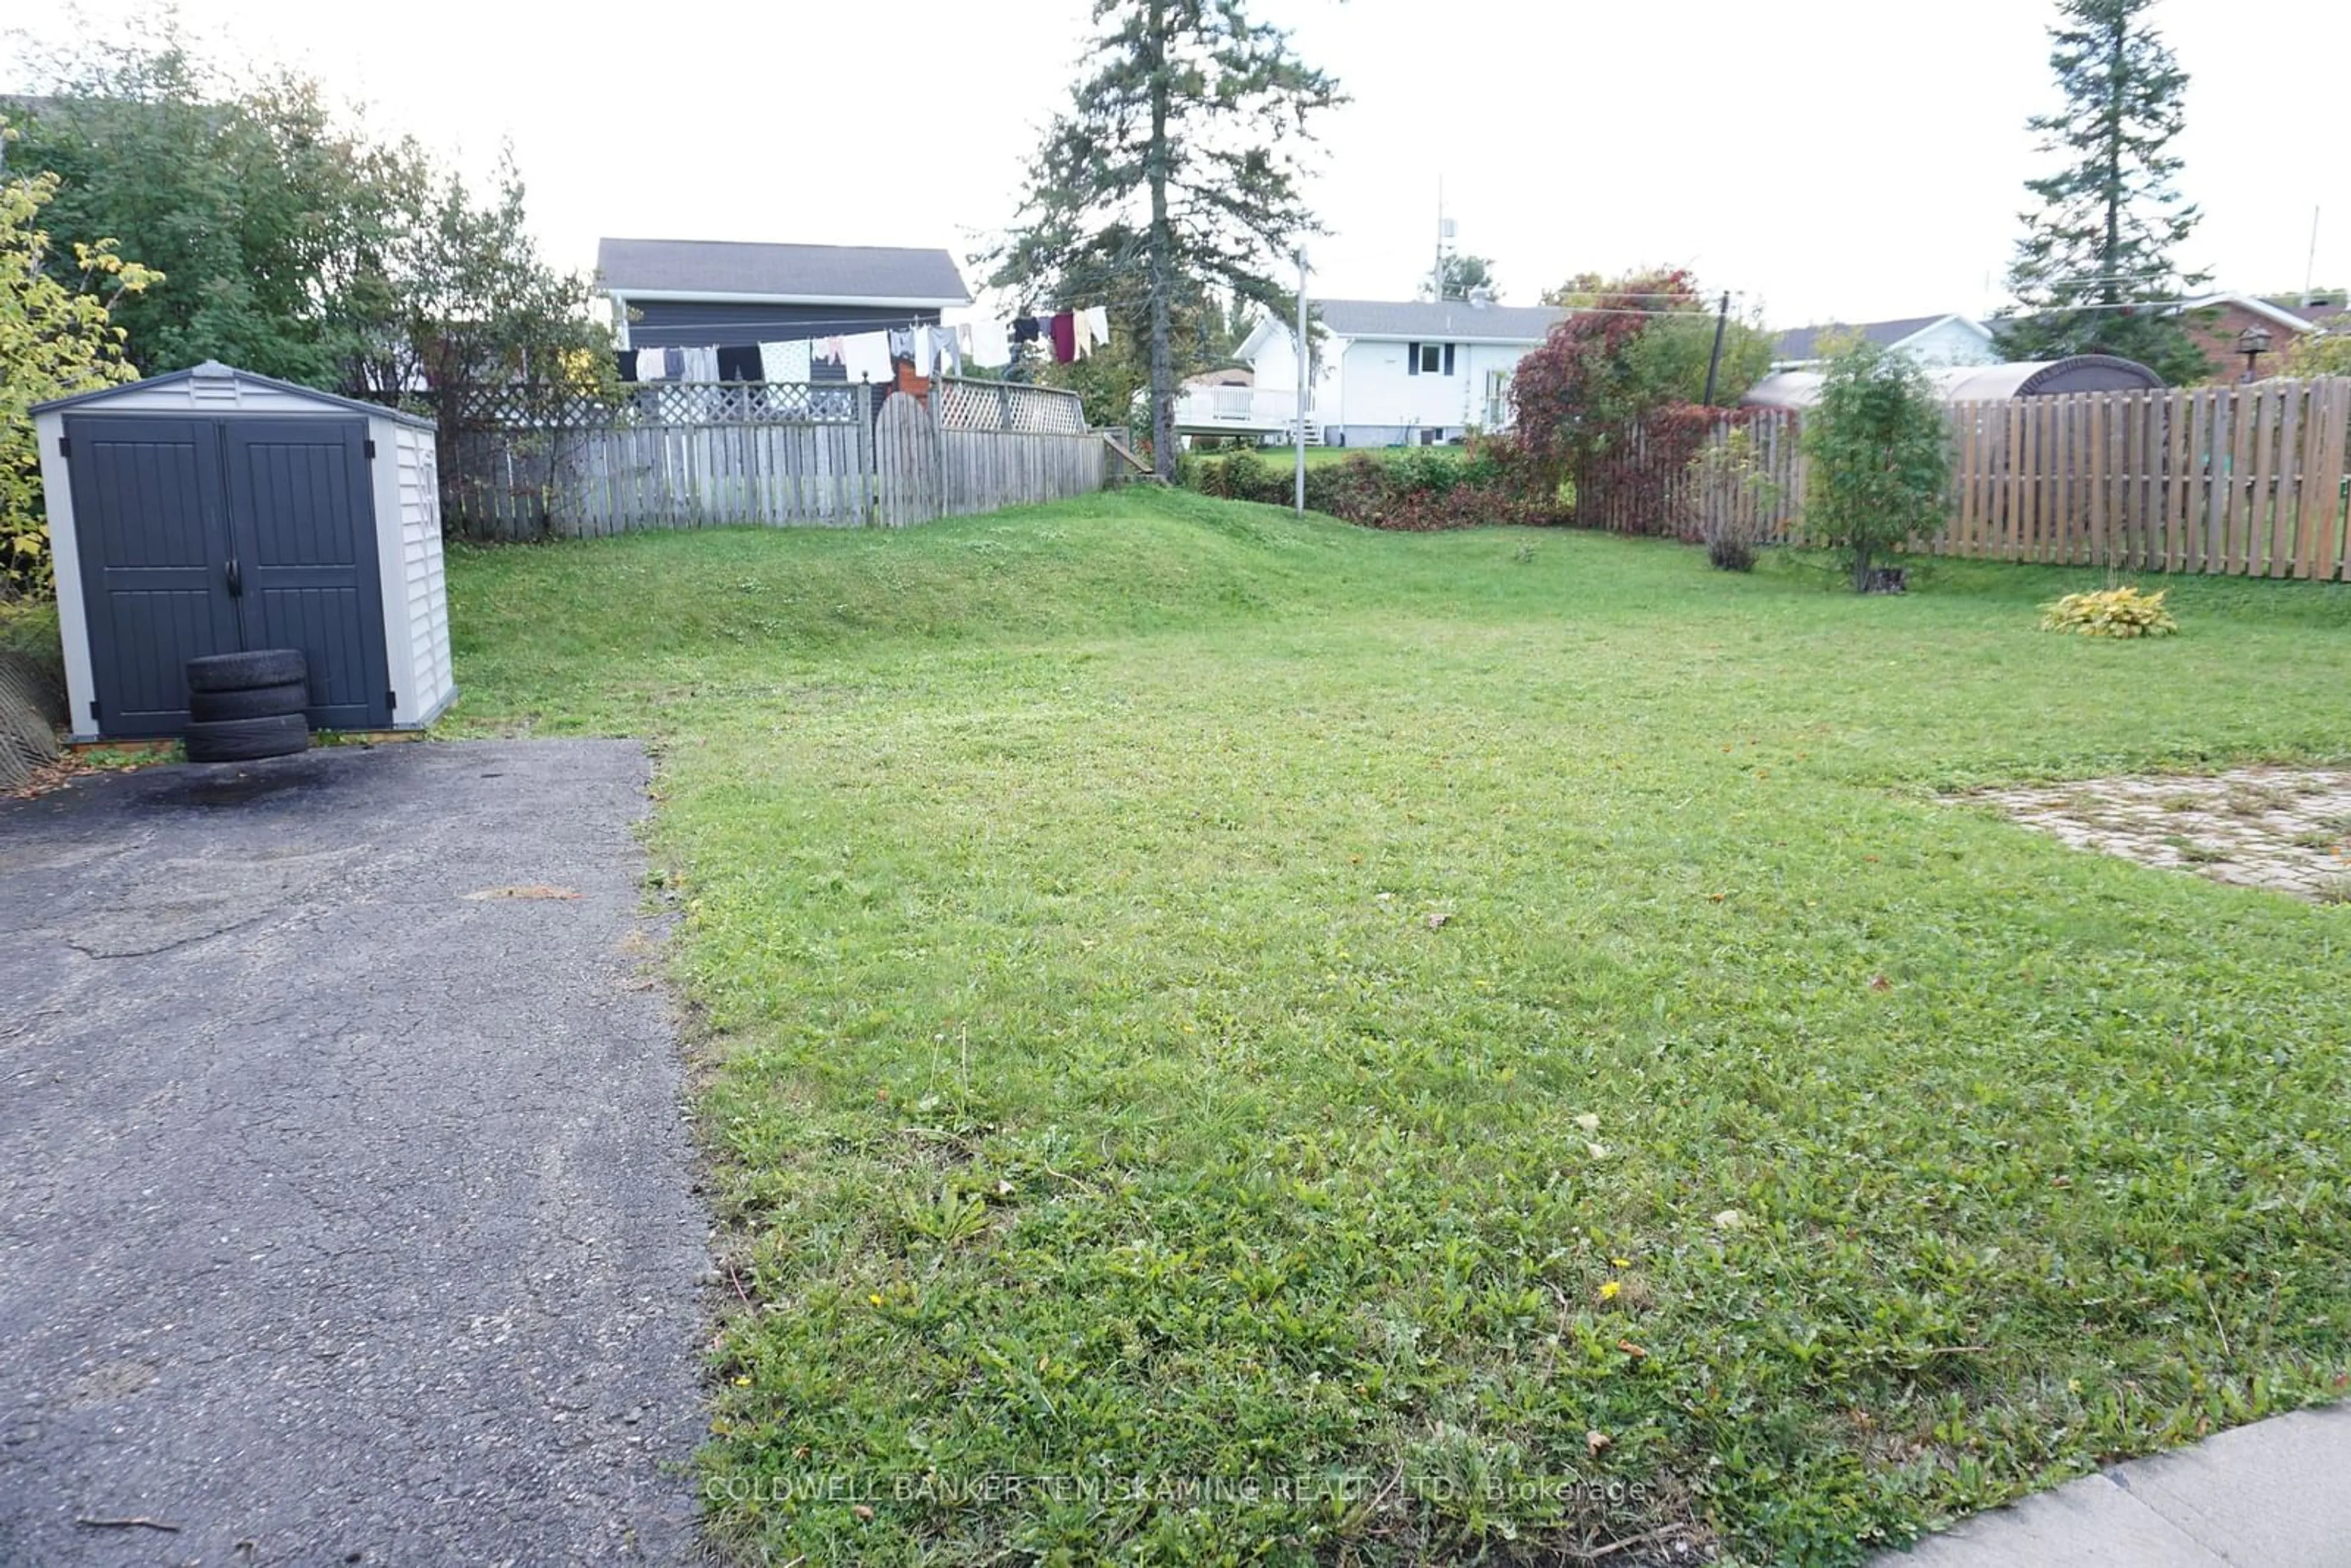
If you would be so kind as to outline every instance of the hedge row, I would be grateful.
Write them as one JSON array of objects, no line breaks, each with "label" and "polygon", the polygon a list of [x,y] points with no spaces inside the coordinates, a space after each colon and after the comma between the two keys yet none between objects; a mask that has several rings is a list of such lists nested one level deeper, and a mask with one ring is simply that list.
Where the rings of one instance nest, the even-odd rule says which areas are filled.
[{"label": "hedge row", "polygon": [[[1459,452],[1414,448],[1383,459],[1358,453],[1335,465],[1311,465],[1306,473],[1307,507],[1358,525],[1401,531],[1427,531],[1500,524],[1543,526],[1563,523],[1566,516],[1556,494],[1544,495],[1506,448],[1489,445]],[[1287,506],[1294,500],[1294,471],[1272,465],[1250,450],[1186,459],[1184,482],[1206,495],[1231,499]]]}]

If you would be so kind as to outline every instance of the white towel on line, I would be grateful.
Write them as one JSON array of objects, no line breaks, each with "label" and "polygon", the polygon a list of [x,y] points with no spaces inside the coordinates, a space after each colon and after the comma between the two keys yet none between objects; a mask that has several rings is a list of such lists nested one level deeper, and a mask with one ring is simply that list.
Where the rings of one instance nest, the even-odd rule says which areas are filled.
[{"label": "white towel on line", "polygon": [[882,332],[870,332],[842,339],[842,359],[848,379],[852,382],[866,379],[883,384],[895,384],[895,372],[889,349],[888,334]]}]

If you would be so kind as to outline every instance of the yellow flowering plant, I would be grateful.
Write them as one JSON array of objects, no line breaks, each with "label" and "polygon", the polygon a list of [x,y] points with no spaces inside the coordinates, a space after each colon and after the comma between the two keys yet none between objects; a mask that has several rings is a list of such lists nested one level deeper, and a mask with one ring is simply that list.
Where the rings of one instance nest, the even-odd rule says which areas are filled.
[{"label": "yellow flowering plant", "polygon": [[[111,241],[75,246],[73,287],[51,275],[48,235],[38,227],[39,213],[55,198],[59,180],[47,172],[0,182],[0,583],[8,591],[44,591],[50,580],[37,453],[28,409],[37,402],[137,378],[137,371],[122,359],[123,332],[109,319],[112,299],[161,281],[162,274],[118,256]],[[0,138],[14,135],[0,124]]]},{"label": "yellow flowering plant", "polygon": [[2094,636],[2133,638],[2170,634],[2178,631],[2177,622],[2164,605],[2167,590],[2148,593],[2129,585],[2068,595],[2045,607],[2041,624],[2043,629]]}]

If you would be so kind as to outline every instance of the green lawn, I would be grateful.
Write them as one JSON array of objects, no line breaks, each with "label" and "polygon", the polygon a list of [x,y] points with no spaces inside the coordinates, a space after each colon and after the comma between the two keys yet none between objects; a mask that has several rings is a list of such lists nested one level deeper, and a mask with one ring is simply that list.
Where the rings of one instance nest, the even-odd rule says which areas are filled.
[{"label": "green lawn", "polygon": [[812,1563],[1569,1562],[1559,1549],[1706,1534],[1740,1563],[1833,1563],[2107,1459],[2340,1393],[2351,1373],[2350,914],[2074,852],[1938,793],[1990,780],[2351,756],[2351,594],[2334,587],[2186,580],[2172,593],[2184,636],[2119,645],[2038,632],[2036,604],[2097,574],[1944,564],[1909,598],[1856,600],[1792,561],[1729,577],[1687,548],[1560,531],[1386,536],[1180,494],[1127,495],[902,532],[707,532],[455,555],[461,730],[644,734],[661,751],[653,852],[685,911],[674,969],[691,1002],[729,1280],[705,1478],[713,1537],[747,1561]]}]

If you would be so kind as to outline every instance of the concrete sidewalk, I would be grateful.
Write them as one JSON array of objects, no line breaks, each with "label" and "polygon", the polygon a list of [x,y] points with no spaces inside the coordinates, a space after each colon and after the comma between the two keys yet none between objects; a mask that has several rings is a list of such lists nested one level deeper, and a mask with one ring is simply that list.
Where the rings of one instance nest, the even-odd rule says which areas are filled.
[{"label": "concrete sidewalk", "polygon": [[1966,1521],[1946,1533],[1925,1539],[1909,1552],[1880,1554],[1872,1568],[2351,1568],[2351,1404],[2277,1416],[2222,1433],[2192,1447],[2120,1465]]}]

